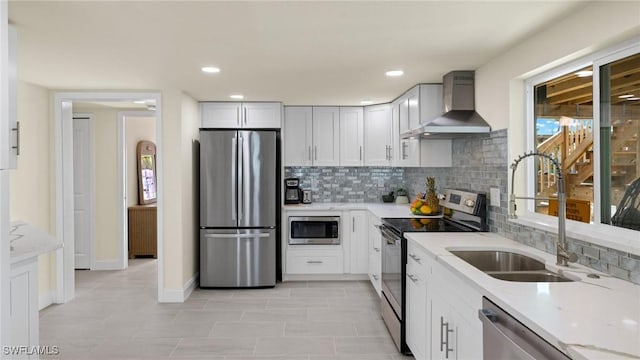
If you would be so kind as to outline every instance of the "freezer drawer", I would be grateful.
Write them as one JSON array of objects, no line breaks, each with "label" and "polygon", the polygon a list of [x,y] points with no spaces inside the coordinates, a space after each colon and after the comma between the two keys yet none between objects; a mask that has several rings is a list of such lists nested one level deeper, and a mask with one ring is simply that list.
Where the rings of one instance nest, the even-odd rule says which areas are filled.
[{"label": "freezer drawer", "polygon": [[276,229],[221,230],[203,229],[200,233],[200,287],[264,287],[275,286],[276,280]]}]

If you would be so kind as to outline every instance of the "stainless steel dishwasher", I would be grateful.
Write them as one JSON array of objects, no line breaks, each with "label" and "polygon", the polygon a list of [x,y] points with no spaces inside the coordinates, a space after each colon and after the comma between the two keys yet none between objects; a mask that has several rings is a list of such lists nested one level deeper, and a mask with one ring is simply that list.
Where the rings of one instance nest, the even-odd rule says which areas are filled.
[{"label": "stainless steel dishwasher", "polygon": [[553,360],[570,360],[570,358],[563,353],[505,311],[485,297],[483,297],[483,307],[479,312],[479,317],[483,325],[483,359],[488,360],[540,360],[544,359]]}]

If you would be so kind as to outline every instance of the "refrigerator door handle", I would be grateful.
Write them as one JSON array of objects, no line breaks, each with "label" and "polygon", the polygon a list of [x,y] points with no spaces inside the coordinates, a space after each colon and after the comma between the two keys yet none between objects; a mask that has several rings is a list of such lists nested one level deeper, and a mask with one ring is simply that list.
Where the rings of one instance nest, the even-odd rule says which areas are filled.
[{"label": "refrigerator door handle", "polygon": [[232,140],[232,163],[231,180],[233,188],[232,189],[232,205],[231,209],[232,213],[232,220],[237,220],[236,216],[237,212],[237,201],[236,194],[238,193],[237,184],[236,172],[237,168],[237,138],[235,135]]},{"label": "refrigerator door handle", "polygon": [[238,220],[242,221],[244,214],[244,203],[243,205],[244,200],[243,196],[244,188],[244,173],[243,175],[244,167],[244,154],[243,150],[244,144],[244,138],[240,134],[239,139],[240,143],[238,147],[238,180],[240,183],[240,188],[237,192],[238,210]]},{"label": "refrigerator door handle", "polygon": [[207,238],[266,238],[270,236],[270,234],[268,233],[257,233],[253,234],[205,234],[204,237]]}]

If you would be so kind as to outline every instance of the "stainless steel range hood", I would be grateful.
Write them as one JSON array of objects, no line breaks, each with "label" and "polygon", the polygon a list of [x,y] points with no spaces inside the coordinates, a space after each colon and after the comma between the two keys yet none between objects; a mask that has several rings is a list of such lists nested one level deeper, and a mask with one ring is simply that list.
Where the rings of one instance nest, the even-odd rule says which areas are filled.
[{"label": "stainless steel range hood", "polygon": [[400,134],[402,139],[421,137],[427,139],[447,139],[479,134],[485,134],[491,132],[491,127],[475,110],[475,71],[452,71],[443,76],[443,108],[444,114],[432,120],[430,120],[416,128]]}]

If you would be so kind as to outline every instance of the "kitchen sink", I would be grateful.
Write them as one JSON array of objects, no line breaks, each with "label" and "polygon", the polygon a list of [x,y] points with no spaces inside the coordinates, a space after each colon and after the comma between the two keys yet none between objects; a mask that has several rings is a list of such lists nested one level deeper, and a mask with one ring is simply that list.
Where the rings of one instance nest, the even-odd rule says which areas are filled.
[{"label": "kitchen sink", "polygon": [[528,256],[512,252],[495,250],[464,250],[462,251],[449,251],[454,255],[465,261],[471,265],[493,277],[501,280],[517,282],[569,282],[574,281],[546,269],[544,263]]},{"label": "kitchen sink", "polygon": [[511,271],[526,271],[545,270],[544,263],[524,255],[505,251],[483,251],[451,251],[451,253],[484,272]]},{"label": "kitchen sink", "polygon": [[518,271],[514,272],[504,272],[486,273],[493,277],[501,280],[517,282],[572,282],[573,280],[569,279],[558,274],[550,271],[531,272],[525,271]]}]

